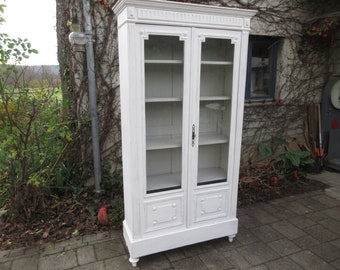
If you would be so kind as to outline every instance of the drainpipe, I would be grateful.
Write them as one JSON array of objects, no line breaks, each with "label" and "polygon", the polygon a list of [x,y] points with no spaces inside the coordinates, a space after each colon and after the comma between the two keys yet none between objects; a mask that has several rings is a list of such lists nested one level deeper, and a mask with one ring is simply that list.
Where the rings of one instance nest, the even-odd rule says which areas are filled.
[{"label": "drainpipe", "polygon": [[91,124],[92,133],[93,153],[93,157],[95,180],[95,191],[97,194],[101,193],[100,182],[101,184],[101,171],[100,158],[99,135],[97,109],[96,86],[95,74],[94,59],[93,43],[92,34],[92,26],[90,12],[90,0],[83,0],[84,29],[87,41],[85,45],[86,49],[87,69],[88,73],[90,113],[92,125]]},{"label": "drainpipe", "polygon": [[101,179],[100,150],[99,141],[99,132],[98,123],[97,108],[96,85],[95,74],[94,55],[93,46],[92,31],[92,27],[90,11],[90,0],[83,0],[84,32],[70,32],[69,39],[72,45],[85,45],[88,77],[89,91],[89,103],[91,122],[92,141],[93,147],[93,161],[95,181],[95,191],[98,196],[101,192],[101,186],[100,188]]}]

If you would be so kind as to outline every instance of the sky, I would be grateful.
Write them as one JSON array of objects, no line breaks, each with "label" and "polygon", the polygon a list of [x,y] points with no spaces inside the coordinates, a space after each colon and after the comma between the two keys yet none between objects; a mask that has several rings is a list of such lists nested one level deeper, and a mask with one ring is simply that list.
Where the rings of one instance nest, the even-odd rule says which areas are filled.
[{"label": "sky", "polygon": [[6,5],[3,16],[6,21],[0,26],[0,32],[8,34],[11,38],[27,38],[33,48],[38,50],[40,54],[33,54],[29,59],[24,61],[22,64],[31,65],[58,65],[57,56],[56,18],[56,0],[0,0],[0,3]]}]

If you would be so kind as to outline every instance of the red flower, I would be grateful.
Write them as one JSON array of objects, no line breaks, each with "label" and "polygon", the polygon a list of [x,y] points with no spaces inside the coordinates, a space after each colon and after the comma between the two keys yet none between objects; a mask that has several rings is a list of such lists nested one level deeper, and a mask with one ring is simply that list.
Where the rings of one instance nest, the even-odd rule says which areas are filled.
[{"label": "red flower", "polygon": [[326,39],[328,36],[327,32],[326,34],[325,32],[322,36],[322,38]]},{"label": "red flower", "polygon": [[315,26],[313,26],[312,29],[312,31],[317,31],[319,29]]},{"label": "red flower", "polygon": [[300,178],[296,169],[295,171],[294,169],[293,173],[293,177],[294,177],[296,181],[300,180]]},{"label": "red flower", "polygon": [[284,99],[280,98],[278,102],[279,104],[283,104],[284,103]]},{"label": "red flower", "polygon": [[279,180],[280,179],[276,176],[273,177],[273,182],[275,185],[278,184]]}]

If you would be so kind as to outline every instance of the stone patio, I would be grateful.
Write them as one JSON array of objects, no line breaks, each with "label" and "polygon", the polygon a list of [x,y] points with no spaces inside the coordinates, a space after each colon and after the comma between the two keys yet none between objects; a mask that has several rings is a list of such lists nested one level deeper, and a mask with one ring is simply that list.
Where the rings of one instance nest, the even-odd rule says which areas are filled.
[{"label": "stone patio", "polygon": [[233,243],[229,243],[227,239],[218,239],[165,252],[143,257],[139,260],[138,267],[133,268],[128,261],[128,253],[125,247],[121,231],[115,231],[111,233],[101,233],[94,235],[88,235],[58,243],[6,251],[0,251],[0,270],[62,270],[66,269],[83,270],[140,269],[150,270],[173,269],[180,270],[221,269],[252,269],[257,270],[310,269],[340,269],[340,173],[324,171],[320,174],[310,175],[308,177],[327,183],[330,187],[325,190],[279,199],[266,204],[261,202],[252,206],[238,209],[238,216],[240,223],[239,232]]}]

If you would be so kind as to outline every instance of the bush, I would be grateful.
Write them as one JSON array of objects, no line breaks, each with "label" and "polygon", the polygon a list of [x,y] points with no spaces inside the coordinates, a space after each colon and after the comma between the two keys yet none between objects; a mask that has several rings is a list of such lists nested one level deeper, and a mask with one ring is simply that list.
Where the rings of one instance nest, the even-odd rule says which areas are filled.
[{"label": "bush", "polygon": [[0,153],[1,187],[6,189],[9,195],[8,198],[12,212],[16,216],[24,214],[24,217],[29,218],[34,211],[39,207],[44,205],[42,199],[47,187],[55,185],[58,168],[62,166],[64,154],[68,144],[72,138],[71,133],[67,124],[61,122],[61,104],[54,96],[54,89],[30,89],[19,86],[13,90],[2,87],[0,97]]},{"label": "bush", "polygon": [[[61,104],[56,97],[54,88],[39,88],[33,89],[28,87],[29,82],[25,81],[25,69],[20,68],[21,61],[33,54],[38,53],[26,39],[19,38],[15,39],[10,37],[5,33],[0,33],[0,197],[0,208],[7,204],[10,217],[27,219],[40,210],[44,210],[44,197],[49,187],[56,184],[57,173],[64,161],[64,155],[71,138],[71,133],[67,124],[62,122],[61,111]],[[0,24],[4,21],[2,17],[5,5],[0,4]]]},{"label": "bush", "polygon": [[268,165],[267,167],[271,172],[272,175],[278,179],[285,180],[299,180],[301,174],[303,176],[303,170],[305,166],[311,164],[315,162],[312,158],[310,152],[292,148],[289,148],[288,143],[286,140],[279,138],[274,138],[273,141],[274,147],[271,147],[266,144],[261,143],[259,146],[259,152],[262,157]]}]

